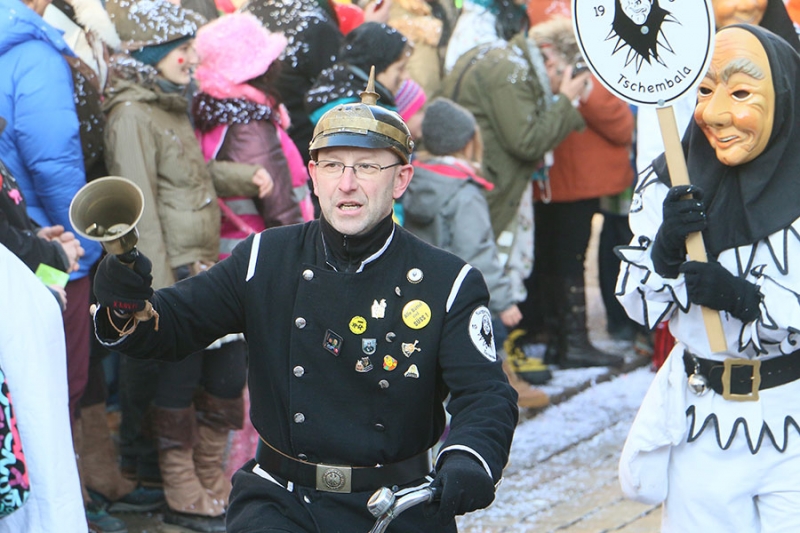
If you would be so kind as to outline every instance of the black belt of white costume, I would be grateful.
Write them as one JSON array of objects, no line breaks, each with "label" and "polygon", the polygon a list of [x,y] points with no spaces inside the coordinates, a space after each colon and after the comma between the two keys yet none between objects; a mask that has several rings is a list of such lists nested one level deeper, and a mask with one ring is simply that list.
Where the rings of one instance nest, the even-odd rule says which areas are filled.
[{"label": "black belt of white costume", "polygon": [[776,387],[800,379],[800,349],[788,355],[775,357],[767,360],[754,359],[730,358],[720,361],[701,358],[687,351],[683,353],[684,368],[692,386],[692,380],[698,376],[706,380],[702,383],[727,399],[742,401],[758,400],[758,391]]},{"label": "black belt of white costume", "polygon": [[428,450],[399,462],[371,467],[362,467],[313,463],[293,458],[278,450],[261,438],[254,458],[262,469],[300,486],[313,487],[321,491],[343,493],[375,491],[380,488],[404,485],[427,476],[432,471],[431,452]]}]

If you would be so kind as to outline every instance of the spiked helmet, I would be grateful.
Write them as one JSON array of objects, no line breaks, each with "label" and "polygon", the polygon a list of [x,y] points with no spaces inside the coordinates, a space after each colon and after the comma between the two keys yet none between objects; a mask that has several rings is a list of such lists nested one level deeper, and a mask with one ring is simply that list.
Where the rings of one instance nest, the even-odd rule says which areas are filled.
[{"label": "spiked helmet", "polygon": [[384,148],[392,150],[401,157],[404,163],[408,163],[414,144],[407,126],[401,117],[396,113],[377,105],[378,95],[374,89],[375,66],[372,66],[366,89],[360,93],[361,103],[341,104],[323,114],[316,126],[309,147],[310,156],[316,160],[317,151],[323,148],[341,147]]}]

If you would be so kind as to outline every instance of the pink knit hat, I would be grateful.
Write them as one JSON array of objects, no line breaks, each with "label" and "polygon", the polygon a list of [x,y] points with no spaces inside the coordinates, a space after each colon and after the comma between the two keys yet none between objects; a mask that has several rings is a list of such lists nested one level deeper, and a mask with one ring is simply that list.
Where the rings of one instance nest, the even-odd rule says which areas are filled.
[{"label": "pink knit hat", "polygon": [[244,83],[266,72],[270,65],[281,55],[287,44],[286,38],[281,33],[270,33],[260,22],[256,16],[248,12],[224,15],[203,26],[197,33],[195,47],[200,59],[195,75],[200,90],[216,98],[246,98],[259,103],[265,103],[265,96],[258,90]]},{"label": "pink knit hat", "polygon": [[423,107],[426,102],[427,97],[421,86],[408,77],[400,86],[395,96],[395,101],[397,106],[398,114],[402,117],[404,121],[408,121],[413,115]]}]

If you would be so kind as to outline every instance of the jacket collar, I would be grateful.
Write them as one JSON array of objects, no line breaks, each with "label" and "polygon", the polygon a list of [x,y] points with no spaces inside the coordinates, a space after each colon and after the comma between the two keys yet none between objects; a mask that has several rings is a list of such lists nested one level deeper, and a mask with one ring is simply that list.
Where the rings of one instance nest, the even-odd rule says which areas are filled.
[{"label": "jacket collar", "polygon": [[364,267],[381,257],[392,242],[395,232],[395,226],[391,213],[365,235],[352,236],[342,234],[331,225],[324,217],[320,215],[321,242],[323,247],[325,262],[336,271],[358,273],[363,271]]}]

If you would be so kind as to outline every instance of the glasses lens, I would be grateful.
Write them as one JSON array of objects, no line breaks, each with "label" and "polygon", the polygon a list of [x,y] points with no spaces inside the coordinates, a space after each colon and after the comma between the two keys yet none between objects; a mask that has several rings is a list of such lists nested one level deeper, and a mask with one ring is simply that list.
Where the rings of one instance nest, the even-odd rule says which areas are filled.
[{"label": "glasses lens", "polygon": [[344,168],[344,164],[340,162],[330,161],[318,161],[317,166],[318,170],[327,175],[332,176],[337,176],[343,173]]},{"label": "glasses lens", "polygon": [[381,171],[381,167],[379,165],[372,163],[359,163],[354,165],[354,169],[358,175],[365,177],[377,175]]},{"label": "glasses lens", "polygon": [[352,168],[355,174],[362,177],[373,177],[379,174],[383,169],[388,167],[382,167],[375,163],[357,163],[351,166],[338,161],[327,161],[323,160],[316,163],[317,168],[319,172],[327,176],[333,177],[337,177],[343,174],[346,168]]}]

